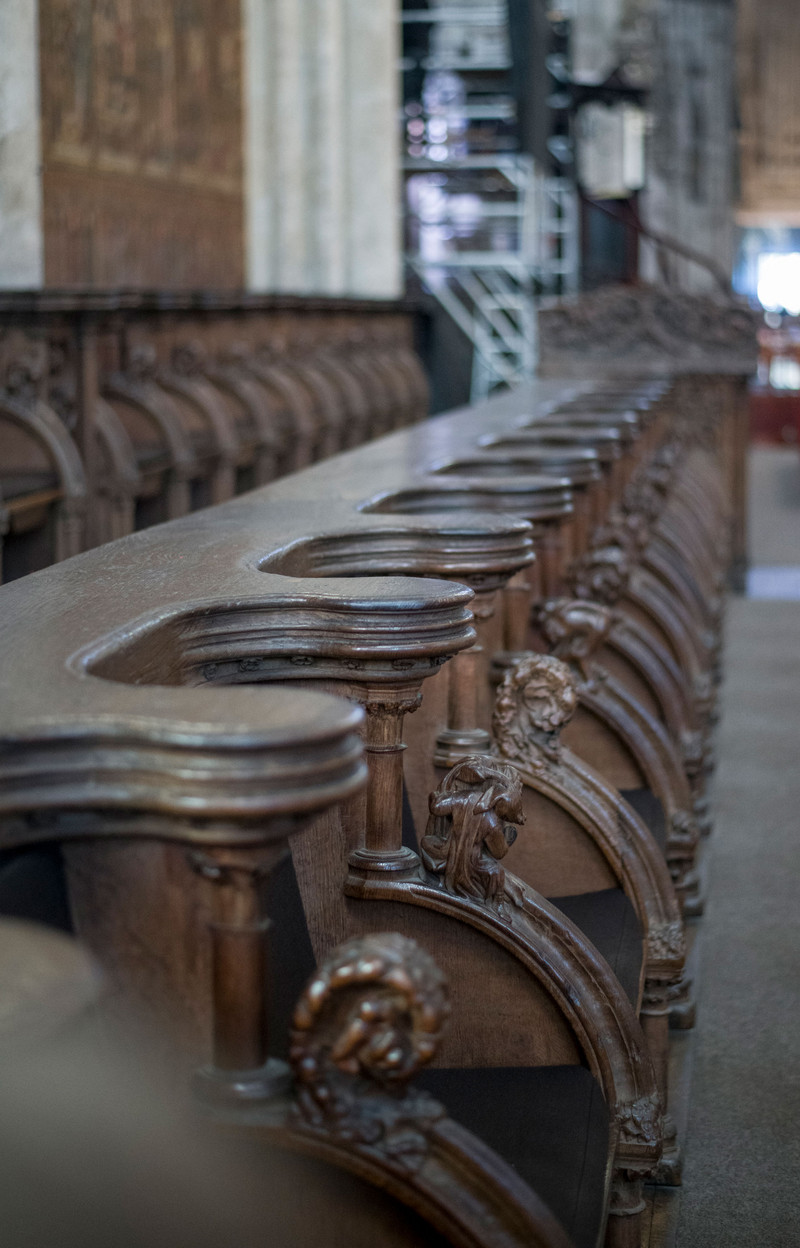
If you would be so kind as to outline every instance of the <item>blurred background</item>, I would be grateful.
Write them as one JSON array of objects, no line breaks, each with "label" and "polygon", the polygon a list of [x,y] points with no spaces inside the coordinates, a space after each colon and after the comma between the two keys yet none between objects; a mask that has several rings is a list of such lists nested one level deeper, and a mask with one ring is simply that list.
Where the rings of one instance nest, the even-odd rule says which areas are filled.
[{"label": "blurred background", "polygon": [[800,133],[796,125],[800,35],[792,0],[571,0],[553,8],[544,0],[200,0],[198,0],[6,0],[0,8],[0,290],[58,288],[239,291],[384,298],[410,291],[426,300],[431,320],[425,347],[436,411],[536,372],[536,310],[541,301],[610,283],[649,281],[694,291],[735,291],[766,310],[753,422],[758,435],[778,442],[796,440],[800,364]]}]

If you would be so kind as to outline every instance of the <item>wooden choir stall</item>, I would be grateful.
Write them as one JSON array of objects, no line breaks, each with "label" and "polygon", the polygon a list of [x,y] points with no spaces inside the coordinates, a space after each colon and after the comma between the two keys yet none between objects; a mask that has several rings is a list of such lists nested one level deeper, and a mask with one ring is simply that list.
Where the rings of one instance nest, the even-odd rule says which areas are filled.
[{"label": "wooden choir stall", "polygon": [[[76,1122],[75,1188],[50,1193],[51,1207],[20,1179],[13,1212],[59,1223],[80,1244],[93,1242],[80,1214],[94,1199],[94,1170],[106,1175],[106,1243],[177,1243],[157,1193],[167,1184],[194,1244],[456,1245],[460,1248],[634,1248],[655,1243],[654,1192],[680,1183],[683,1123],[670,1038],[692,1027],[696,1011],[686,933],[703,912],[702,847],[714,824],[709,792],[727,585],[741,576],[745,554],[743,383],[753,356],[749,327],[698,300],[679,331],[673,306],[642,295],[642,331],[635,342],[624,291],[543,315],[544,377],[471,407],[425,421],[425,387],[405,312],[326,308],[108,308],[28,309],[27,354],[6,349],[0,417],[13,431],[2,483],[8,582],[0,591],[4,710],[0,756],[0,903],[11,985],[0,1028],[12,1076],[65,1060],[81,1088],[104,1044],[147,1102],[160,1079],[175,1099],[179,1143],[143,1173],[158,1233],[136,1240],[111,1199],[132,1146],[125,1133],[125,1092],[111,1128],[102,1098],[76,1094],[58,1110]],[[41,1174],[56,1162],[49,1129],[20,1134]],[[85,1141],[101,1128],[109,1146],[94,1161]],[[26,1117],[25,1098],[12,1095],[6,1113]],[[30,1121],[48,1120],[41,1090]]]}]

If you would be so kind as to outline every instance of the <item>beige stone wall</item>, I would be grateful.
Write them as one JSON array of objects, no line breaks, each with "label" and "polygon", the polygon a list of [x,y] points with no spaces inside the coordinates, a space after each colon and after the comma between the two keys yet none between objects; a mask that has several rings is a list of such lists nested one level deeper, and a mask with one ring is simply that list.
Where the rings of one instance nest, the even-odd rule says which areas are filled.
[{"label": "beige stone wall", "polygon": [[3,0],[0,4],[0,287],[15,289],[39,288],[43,279],[43,248],[42,244],[38,71],[38,26],[36,5],[29,0]]},{"label": "beige stone wall", "polygon": [[398,135],[399,80],[397,0],[164,0],[0,0],[0,289],[49,286],[205,288],[383,297],[399,295],[402,283]]},{"label": "beige stone wall", "polygon": [[39,65],[43,199],[44,278],[46,286],[99,287],[241,288],[243,281],[243,198],[241,29],[239,0],[194,0],[190,6],[177,0],[91,0],[39,0]]},{"label": "beige stone wall", "polygon": [[781,224],[800,226],[800,32],[800,14],[796,0],[739,0],[738,37],[738,62],[742,125],[741,134],[741,193],[739,217],[742,224],[758,225]]},{"label": "beige stone wall", "polygon": [[[652,126],[647,155],[647,192],[643,198],[642,217],[646,224],[708,256],[723,273],[731,274],[734,254],[733,208],[736,190],[735,79],[735,13],[731,0],[659,0],[655,6],[653,40],[654,78],[651,100]],[[669,278],[687,291],[714,289],[715,278],[692,262],[673,255],[667,262]],[[657,282],[665,277],[653,247],[646,243],[641,252],[645,279]]]},{"label": "beige stone wall", "polygon": [[399,97],[397,0],[245,0],[247,275],[252,290],[390,297],[401,290],[400,192],[397,113]]}]

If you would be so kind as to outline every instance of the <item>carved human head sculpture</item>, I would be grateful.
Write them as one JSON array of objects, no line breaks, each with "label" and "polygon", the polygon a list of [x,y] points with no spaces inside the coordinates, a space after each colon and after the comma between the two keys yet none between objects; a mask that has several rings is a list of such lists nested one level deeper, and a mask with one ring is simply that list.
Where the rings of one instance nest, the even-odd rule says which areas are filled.
[{"label": "carved human head sculpture", "polygon": [[289,1056],[298,1092],[297,1113],[298,1123],[352,1143],[366,1145],[394,1155],[407,1165],[424,1147],[426,1119],[442,1116],[443,1109],[423,1094],[408,1095],[407,1082],[436,1055],[450,1010],[445,979],[433,959],[414,942],[397,933],[379,933],[353,938],[332,951],[322,962],[306,986],[294,1012]]},{"label": "carved human head sculpture", "polygon": [[625,523],[632,534],[638,531],[646,535],[650,527],[657,519],[663,509],[664,501],[662,494],[648,478],[642,476],[629,483],[624,492],[623,503],[625,514]]},{"label": "carved human head sculpture", "polygon": [[561,598],[545,602],[538,610],[538,623],[555,656],[572,666],[586,682],[592,679],[590,663],[600,646],[605,642],[613,626],[614,618],[612,611],[600,603],[579,599]]},{"label": "carved human head sculpture", "polygon": [[138,342],[129,346],[127,356],[127,371],[135,380],[151,380],[155,375],[158,363],[156,349],[152,342]]},{"label": "carved human head sculpture", "polygon": [[617,542],[610,542],[593,548],[571,564],[570,577],[575,597],[588,600],[594,600],[613,607],[626,588],[631,569],[628,553]]},{"label": "carved human head sculpture", "polygon": [[518,760],[527,766],[541,767],[546,759],[557,761],[559,754],[559,731],[574,714],[578,701],[574,678],[568,666],[555,656],[530,653],[516,661],[508,670],[498,690],[493,717],[493,729],[497,747],[503,757]]},{"label": "carved human head sculpture", "polygon": [[178,373],[184,376],[193,376],[200,373],[206,354],[202,343],[197,338],[189,338],[175,345],[172,352],[171,360],[173,369]]},{"label": "carved human head sculpture", "polygon": [[522,807],[522,783],[515,769],[497,758],[486,755],[473,755],[460,760],[447,774],[429,799],[429,817],[425,835],[420,844],[421,857],[427,870],[440,878],[446,890],[463,897],[498,903],[502,902],[505,874],[499,864],[516,838],[516,824],[524,823],[525,817]]}]

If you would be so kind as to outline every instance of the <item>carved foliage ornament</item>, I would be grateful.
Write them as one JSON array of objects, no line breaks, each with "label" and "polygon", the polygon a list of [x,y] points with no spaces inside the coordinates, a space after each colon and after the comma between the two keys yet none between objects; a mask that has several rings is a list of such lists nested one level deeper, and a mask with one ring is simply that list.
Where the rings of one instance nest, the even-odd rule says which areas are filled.
[{"label": "carved foliage ornament", "polygon": [[447,891],[459,896],[485,902],[501,910],[506,899],[506,875],[500,863],[517,836],[515,824],[524,824],[521,778],[513,767],[498,759],[484,755],[473,755],[460,760],[447,774],[430,798],[428,824],[420,845],[421,858],[427,871],[438,877]]},{"label": "carved foliage ornament", "polygon": [[443,975],[428,954],[414,942],[394,932],[354,938],[334,950],[321,964],[300,997],[293,1019],[290,1059],[297,1086],[296,1122],[301,1128],[325,1133],[342,1142],[377,1150],[402,1169],[417,1169],[426,1156],[428,1130],[446,1111],[425,1093],[408,1088],[408,1080],[435,1056],[450,1009]]},{"label": "carved foliage ornament", "polygon": [[578,705],[578,697],[573,676],[567,664],[554,656],[531,653],[516,661],[508,670],[498,690],[493,717],[493,731],[499,752],[506,758],[518,761],[530,768],[539,769],[548,761],[558,762],[560,755],[559,731],[572,717]]}]

